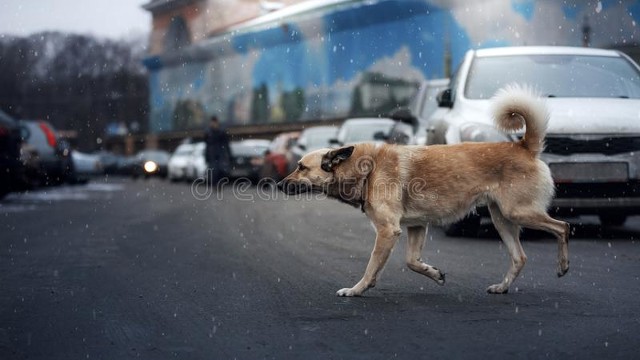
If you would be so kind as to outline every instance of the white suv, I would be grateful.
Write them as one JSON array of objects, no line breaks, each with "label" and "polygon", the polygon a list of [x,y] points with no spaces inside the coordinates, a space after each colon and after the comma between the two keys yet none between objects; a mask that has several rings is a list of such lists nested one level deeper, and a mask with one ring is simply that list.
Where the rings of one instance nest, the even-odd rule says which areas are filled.
[{"label": "white suv", "polygon": [[[427,122],[429,144],[452,144],[467,141],[513,141],[523,134],[506,134],[494,128],[489,112],[489,100],[500,88],[513,83],[528,85],[545,97],[551,113],[546,140],[546,148],[541,157],[550,167],[556,183],[556,197],[549,211],[563,215],[598,214],[603,225],[622,225],[628,216],[640,213],[640,67],[622,52],[600,49],[561,47],[506,47],[469,51],[451,81],[450,87],[439,94],[437,103],[447,111],[437,111]],[[451,234],[459,234],[479,224],[479,217],[471,217],[447,230]]]}]

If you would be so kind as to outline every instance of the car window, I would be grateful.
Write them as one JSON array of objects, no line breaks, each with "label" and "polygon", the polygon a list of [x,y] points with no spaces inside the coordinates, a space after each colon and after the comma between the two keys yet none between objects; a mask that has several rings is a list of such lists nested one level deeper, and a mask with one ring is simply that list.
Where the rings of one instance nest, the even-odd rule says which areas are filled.
[{"label": "car window", "polygon": [[284,137],[280,136],[278,136],[272,141],[269,147],[269,150],[272,152],[280,152],[283,146]]},{"label": "car window", "polygon": [[323,129],[319,130],[315,129],[304,133],[303,134],[298,141],[299,144],[303,144],[307,150],[317,149],[330,146],[329,140],[335,137],[337,131],[334,129]]},{"label": "car window", "polygon": [[440,92],[447,88],[447,86],[428,86],[425,92],[425,97],[421,113],[420,114],[420,118],[425,119],[429,119],[432,114],[436,111],[438,107],[437,96]]},{"label": "car window", "polygon": [[181,146],[177,148],[175,152],[176,155],[188,155],[192,153],[193,149],[191,146]]},{"label": "car window", "polygon": [[501,88],[511,83],[527,84],[545,96],[554,97],[640,98],[640,76],[638,71],[623,57],[601,56],[566,55],[520,55],[516,56],[481,57],[473,60],[465,90],[465,96],[470,99],[489,99]]},{"label": "car window", "polygon": [[233,155],[238,156],[254,156],[263,155],[267,148],[266,146],[252,146],[239,143],[231,143],[231,151]]},{"label": "car window", "polygon": [[337,139],[344,144],[361,142],[374,140],[374,134],[381,132],[385,134],[389,133],[394,124],[391,120],[390,122],[365,122],[348,124],[341,129]]}]

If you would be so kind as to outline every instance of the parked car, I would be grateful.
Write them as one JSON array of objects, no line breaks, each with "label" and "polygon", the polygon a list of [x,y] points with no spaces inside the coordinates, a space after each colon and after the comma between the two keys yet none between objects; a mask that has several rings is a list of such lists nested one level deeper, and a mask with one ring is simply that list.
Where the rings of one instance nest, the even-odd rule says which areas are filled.
[{"label": "parked car", "polygon": [[428,143],[427,138],[430,133],[430,129],[426,120],[430,118],[436,111],[443,111],[438,107],[437,94],[448,87],[449,79],[434,79],[423,82],[408,106],[395,109],[388,114],[389,118],[395,121],[395,122],[385,139],[386,143],[405,145],[425,145]]},{"label": "parked car", "polygon": [[352,118],[346,120],[339,129],[336,139],[331,139],[331,143],[336,146],[341,146],[364,142],[372,142],[376,141],[383,142],[389,138],[390,131],[395,124],[395,121],[387,118]]},{"label": "parked car", "polygon": [[72,159],[74,166],[75,175],[76,179],[81,180],[86,180],[86,177],[91,176],[104,175],[104,170],[101,161],[101,156],[98,154],[90,154],[84,153],[74,150],[71,154]]},{"label": "parked car", "polygon": [[192,180],[205,177],[207,172],[208,166],[205,155],[206,147],[206,142],[199,142],[194,144],[193,145],[193,150],[190,157],[188,159],[186,170],[186,180]]},{"label": "parked car", "polygon": [[186,143],[178,146],[173,153],[170,158],[168,164],[168,179],[174,181],[183,180],[187,180],[187,170],[189,163],[189,161],[193,154],[194,149],[194,145],[190,143]]},{"label": "parked car", "polygon": [[168,162],[170,156],[168,152],[161,150],[143,150],[136,155],[132,160],[131,167],[131,175],[135,178],[142,176],[146,178],[153,176],[166,177],[167,175]]},{"label": "parked car", "polygon": [[428,119],[434,117],[443,116],[436,113],[439,112],[445,112],[447,109],[439,107],[437,98],[438,94],[449,87],[450,79],[444,78],[442,79],[435,79],[424,81],[421,85],[416,95],[409,105],[409,110],[417,119],[418,123],[418,127],[415,133],[415,144],[420,146],[437,142],[433,138],[434,130],[430,125]]},{"label": "parked car", "polygon": [[129,155],[127,156],[123,156],[118,158],[116,170],[116,175],[129,176],[133,176],[133,170],[135,166],[136,162],[136,155]]},{"label": "parked car", "polygon": [[18,124],[18,122],[5,113],[0,110],[0,170],[0,199],[13,191],[23,190],[27,184],[26,177],[26,169],[21,156],[22,141],[29,137],[28,130]]},{"label": "parked car", "polygon": [[[430,144],[453,144],[465,141],[517,141],[524,133],[506,134],[493,127],[489,109],[489,99],[501,88],[512,83],[527,84],[544,96],[550,112],[545,149],[540,158],[550,167],[557,189],[550,211],[558,214],[573,215],[589,214],[598,215],[603,225],[622,225],[629,215],[640,214],[640,123],[637,118],[640,107],[640,67],[624,54],[618,51],[587,48],[555,47],[507,47],[468,51],[449,87],[438,95],[439,106],[445,110],[434,114],[428,121],[432,133]],[[479,222],[479,216],[473,216],[447,229],[448,234],[459,234],[465,231],[475,231]]]},{"label": "parked car", "polygon": [[247,140],[230,142],[231,152],[231,164],[229,176],[235,178],[246,178],[255,183],[259,181],[261,168],[264,162],[264,155],[270,144],[268,140],[249,139]]},{"label": "parked car", "polygon": [[260,177],[266,179],[271,179],[278,181],[284,178],[288,173],[288,165],[290,161],[290,148],[295,145],[297,140],[300,135],[300,132],[286,132],[275,137],[270,144],[265,154],[264,161],[260,173]]},{"label": "parked car", "polygon": [[104,174],[109,175],[116,175],[120,173],[119,167],[124,159],[123,155],[119,155],[109,151],[100,151],[92,155],[98,156]]},{"label": "parked car", "polygon": [[338,130],[338,127],[334,126],[314,126],[306,129],[302,131],[294,146],[290,147],[289,154],[288,173],[292,172],[297,166],[298,161],[301,159],[303,155],[311,151],[322,148],[329,148],[331,145],[330,140],[336,138]]},{"label": "parked car", "polygon": [[72,151],[68,142],[59,139],[55,130],[50,123],[40,120],[21,120],[20,124],[27,128],[29,132],[29,136],[27,140],[28,145],[33,148],[37,156],[37,163],[39,167],[37,170],[38,181],[43,185],[53,185],[74,180],[73,163],[71,156]]},{"label": "parked car", "polygon": [[384,135],[384,138],[387,143],[403,145],[417,145],[417,133],[419,129],[419,122],[417,117],[411,113],[409,108],[404,107],[396,109],[389,113],[389,118],[394,121],[394,125],[391,128],[388,133]]}]

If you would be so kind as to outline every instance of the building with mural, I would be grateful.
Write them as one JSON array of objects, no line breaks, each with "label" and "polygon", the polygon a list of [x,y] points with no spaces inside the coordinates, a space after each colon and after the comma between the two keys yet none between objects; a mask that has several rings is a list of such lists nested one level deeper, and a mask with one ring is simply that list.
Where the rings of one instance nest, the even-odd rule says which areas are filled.
[{"label": "building with mural", "polygon": [[143,6],[153,14],[153,31],[150,41],[150,55],[144,60],[150,75],[150,131],[156,134],[203,128],[210,114],[217,114],[228,127],[243,127],[268,124],[303,124],[308,121],[382,115],[398,106],[406,105],[422,80],[447,77],[468,49],[512,45],[550,45],[589,46],[621,49],[638,59],[640,1],[526,0],[329,0],[290,1],[154,0]]}]

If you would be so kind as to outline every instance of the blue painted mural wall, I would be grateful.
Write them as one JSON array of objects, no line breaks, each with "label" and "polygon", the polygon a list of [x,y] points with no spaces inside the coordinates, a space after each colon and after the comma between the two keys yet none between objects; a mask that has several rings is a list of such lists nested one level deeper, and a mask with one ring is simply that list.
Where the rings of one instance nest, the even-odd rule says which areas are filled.
[{"label": "blue painted mural wall", "polygon": [[444,77],[447,65],[445,60],[448,56],[453,67],[459,63],[467,49],[511,45],[558,45],[581,46],[583,39],[582,28],[586,20],[591,28],[591,42],[593,46],[608,47],[636,43],[640,35],[636,22],[640,14],[640,6],[637,1],[478,0],[473,1],[419,0],[381,0],[377,1],[346,1],[339,5],[294,17],[263,27],[239,30],[196,45],[182,53],[147,59],[146,63],[150,70],[151,131],[158,132],[202,128],[210,114],[216,114],[228,125],[292,122],[328,118],[382,114],[399,105],[406,104],[421,80]]}]

